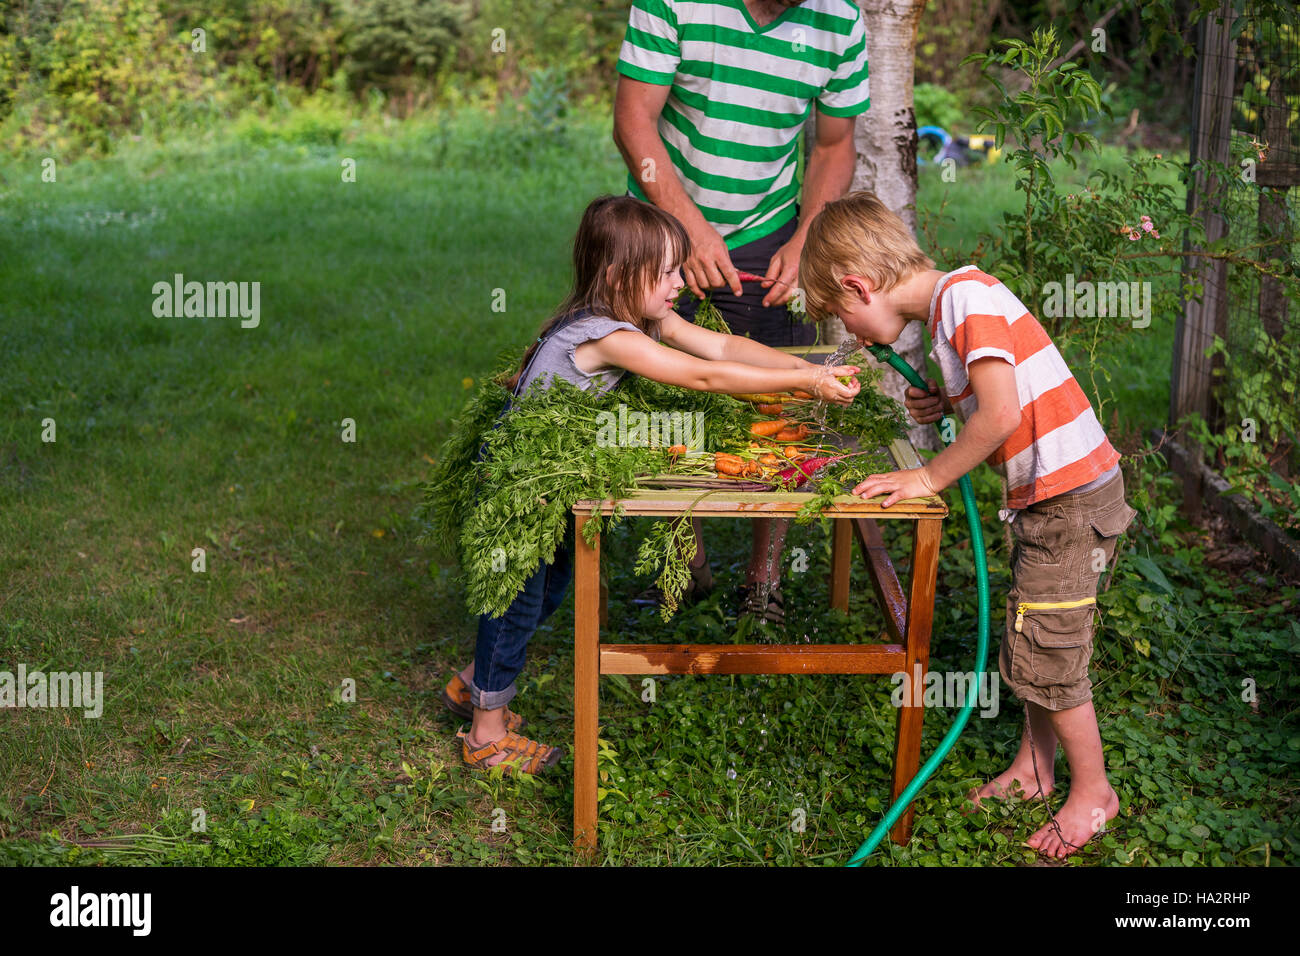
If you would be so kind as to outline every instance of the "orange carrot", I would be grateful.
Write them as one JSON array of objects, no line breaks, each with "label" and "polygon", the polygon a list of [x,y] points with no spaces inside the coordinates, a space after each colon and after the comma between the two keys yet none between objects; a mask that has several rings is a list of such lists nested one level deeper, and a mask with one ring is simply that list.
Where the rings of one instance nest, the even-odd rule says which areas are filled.
[{"label": "orange carrot", "polygon": [[760,414],[771,415],[780,415],[783,408],[783,404],[759,404],[755,407]]},{"label": "orange carrot", "polygon": [[794,389],[791,394],[794,398],[806,400],[811,400],[815,397],[810,393],[801,389]]},{"label": "orange carrot", "polygon": [[758,461],[762,466],[775,467],[784,463],[780,459],[775,453],[766,453],[759,457]]},{"label": "orange carrot", "polygon": [[745,465],[741,460],[723,456],[719,454],[715,456],[715,471],[724,475],[742,475]]},{"label": "orange carrot", "polygon": [[687,450],[687,446],[683,445],[674,445],[669,447],[667,451],[670,456],[679,456],[685,454]]},{"label": "orange carrot", "polygon": [[776,420],[756,422],[750,426],[750,432],[754,435],[765,437],[774,435],[788,427],[791,423],[783,419],[774,419]]},{"label": "orange carrot", "polygon": [[801,424],[796,427],[792,427],[784,428],[775,433],[774,438],[781,443],[796,442],[804,439],[808,435],[810,431],[806,425]]}]

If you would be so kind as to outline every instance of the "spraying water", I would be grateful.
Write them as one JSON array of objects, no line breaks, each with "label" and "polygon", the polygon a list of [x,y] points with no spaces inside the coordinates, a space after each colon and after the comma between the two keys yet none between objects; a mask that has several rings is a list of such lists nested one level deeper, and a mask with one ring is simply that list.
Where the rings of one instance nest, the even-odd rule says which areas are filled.
[{"label": "spraying water", "polygon": [[[764,578],[756,585],[760,608],[767,608],[773,588],[772,580],[779,572],[775,528],[770,528],[768,536],[765,563],[766,572]],[[841,342],[825,361],[823,375],[829,375],[831,368],[846,364],[847,358],[862,349],[856,339],[848,339]],[[818,431],[824,429],[829,406],[825,400],[817,399],[810,413]],[[829,467],[829,463],[814,471],[807,480],[814,484],[824,476],[825,470]],[[810,643],[812,639],[806,631],[802,636],[803,643]],[[788,530],[789,519],[774,519],[783,521]]]}]

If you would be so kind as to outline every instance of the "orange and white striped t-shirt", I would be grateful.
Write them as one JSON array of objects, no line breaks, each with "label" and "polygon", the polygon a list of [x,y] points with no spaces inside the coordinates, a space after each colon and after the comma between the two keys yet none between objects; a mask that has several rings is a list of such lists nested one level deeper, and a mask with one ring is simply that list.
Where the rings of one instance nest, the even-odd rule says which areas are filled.
[{"label": "orange and white striped t-shirt", "polygon": [[991,356],[1001,357],[1014,366],[1022,416],[1018,429],[986,460],[1007,482],[1007,510],[1018,510],[1036,502],[1090,484],[1116,466],[1121,456],[1111,445],[1091,405],[1041,324],[1002,282],[971,265],[946,274],[936,284],[930,307],[929,329],[934,344],[930,354],[941,368],[947,393],[961,419],[965,422],[978,406],[966,369],[973,360]]}]

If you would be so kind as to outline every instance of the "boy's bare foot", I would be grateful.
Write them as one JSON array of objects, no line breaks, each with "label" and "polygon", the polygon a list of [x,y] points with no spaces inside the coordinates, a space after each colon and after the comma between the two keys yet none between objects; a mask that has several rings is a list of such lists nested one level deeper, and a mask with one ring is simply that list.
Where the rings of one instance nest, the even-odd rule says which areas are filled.
[{"label": "boy's bare foot", "polygon": [[[1032,767],[1027,772],[1012,765],[1006,771],[979,787],[968,792],[967,799],[973,804],[973,808],[963,808],[963,813],[969,813],[980,807],[982,799],[988,798],[1000,800],[1015,797],[1022,799],[1036,799],[1041,795],[1038,786],[1034,785],[1032,792],[1027,792],[1020,782],[1024,780],[1032,781],[1034,777]],[[1052,778],[1044,781],[1046,785],[1044,795],[1050,795],[1054,789]]]},{"label": "boy's bare foot", "polygon": [[1072,791],[1065,804],[1054,816],[1054,824],[1049,822],[1029,837],[1025,844],[1046,856],[1062,859],[1082,848],[1084,844],[1103,828],[1104,823],[1118,815],[1119,805],[1118,796],[1108,784],[1105,793],[1099,796]]}]

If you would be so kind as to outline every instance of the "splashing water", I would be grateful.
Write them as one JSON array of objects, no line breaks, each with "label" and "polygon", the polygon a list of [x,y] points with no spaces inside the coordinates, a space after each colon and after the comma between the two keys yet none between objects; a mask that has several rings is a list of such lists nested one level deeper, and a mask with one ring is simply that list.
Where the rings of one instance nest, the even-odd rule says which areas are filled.
[{"label": "splashing water", "polygon": [[[776,535],[772,533],[773,529],[769,526],[766,555],[765,578],[756,584],[760,608],[767,608],[773,588],[773,577],[780,578],[779,558],[776,545]],[[829,374],[829,369],[844,364],[849,357],[862,349],[856,339],[846,339],[825,360],[825,374]],[[818,398],[812,408],[811,416],[818,430],[823,430],[830,404]],[[761,627],[759,631],[763,640],[770,643],[779,641],[779,635],[768,633],[769,629]],[[808,476],[808,482],[815,484],[822,476],[828,465],[824,465]],[[806,632],[801,635],[802,643],[811,643],[811,637]],[[773,519],[773,523],[784,520],[788,532],[790,519]],[[784,547],[784,535],[782,535],[782,546]]]},{"label": "splashing water", "polygon": [[[850,356],[862,349],[856,339],[847,339],[839,344],[835,350],[827,358],[824,364],[827,370],[845,363]],[[828,405],[824,400],[818,399],[811,412],[819,428],[824,428]]]},{"label": "splashing water", "polygon": [[[756,584],[759,599],[758,607],[767,608],[773,588],[772,579],[780,577],[779,557],[776,545],[777,536],[772,533],[773,529],[769,526],[764,579]],[[848,357],[862,349],[856,339],[849,339],[840,343],[824,362],[825,374],[829,375],[829,369],[845,363]],[[823,430],[830,404],[820,399],[813,405],[811,416],[818,430]],[[823,465],[809,477],[808,481],[814,483],[820,479],[827,466]],[[780,640],[776,634],[768,636],[766,628],[762,628],[763,639],[768,642]],[[806,632],[800,635],[803,643],[811,643],[811,637]],[[785,522],[787,532],[789,528],[789,519],[773,519]],[[784,534],[781,540],[784,546]]]}]

